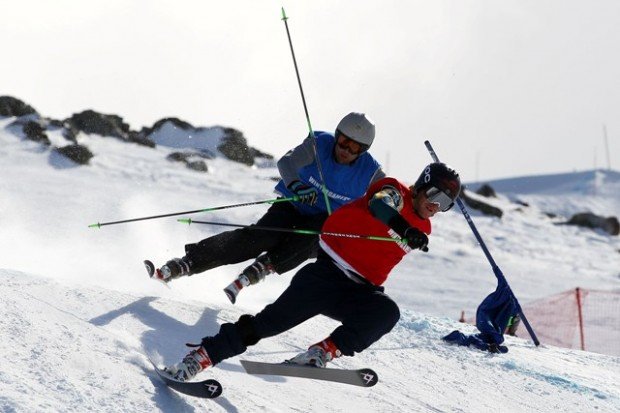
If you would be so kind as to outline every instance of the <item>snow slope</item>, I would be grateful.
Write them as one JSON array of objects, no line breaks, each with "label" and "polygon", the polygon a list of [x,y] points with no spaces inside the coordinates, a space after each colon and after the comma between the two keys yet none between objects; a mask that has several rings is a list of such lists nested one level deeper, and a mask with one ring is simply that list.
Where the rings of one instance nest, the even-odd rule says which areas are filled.
[{"label": "snow slope", "polygon": [[[245,375],[236,357],[225,361],[211,372],[225,385],[224,395],[214,401],[203,401],[180,395],[161,385],[149,366],[146,353],[164,365],[175,362],[187,352],[183,344],[217,332],[219,324],[259,310],[285,288],[294,272],[274,277],[243,291],[234,307],[221,291],[247,263],[223,267],[166,286],[147,280],[141,260],[148,257],[159,263],[183,253],[183,246],[226,228],[180,224],[173,218],[91,229],[88,224],[272,198],[274,168],[250,168],[219,158],[209,161],[209,174],[201,174],[164,160],[171,148],[148,148],[96,136],[78,136],[96,154],[89,166],[78,167],[39,144],[19,139],[4,128],[12,119],[0,119],[0,287],[2,299],[0,323],[0,412],[132,411],[143,412],[224,411],[229,412],[282,411],[400,412],[455,411],[519,411],[614,412],[620,410],[620,358],[542,345],[539,349],[523,338],[507,338],[510,353],[500,356],[444,345],[439,338],[457,328],[471,333],[474,329],[454,322],[462,309],[474,309],[495,286],[493,274],[458,210],[435,218],[429,254],[410,254],[394,272],[385,289],[402,307],[402,318],[394,331],[354,358],[340,358],[333,364],[344,367],[370,366],[379,373],[381,382],[371,390],[305,380]],[[474,215],[477,226],[522,303],[579,286],[586,288],[620,289],[620,240],[595,231],[555,225],[560,219],[549,219],[545,212],[569,214],[595,206],[602,215],[620,215],[619,191],[588,193],[570,188],[551,194],[509,193],[492,202],[508,211],[501,220]],[[329,334],[335,322],[320,316],[280,336],[268,339],[251,348],[243,358],[279,362]],[[250,223],[262,215],[266,207],[255,206],[193,216],[231,223]],[[511,202],[516,196],[531,204],[526,208]],[[49,136],[60,145],[62,136]],[[410,183],[417,177],[398,177]]]}]

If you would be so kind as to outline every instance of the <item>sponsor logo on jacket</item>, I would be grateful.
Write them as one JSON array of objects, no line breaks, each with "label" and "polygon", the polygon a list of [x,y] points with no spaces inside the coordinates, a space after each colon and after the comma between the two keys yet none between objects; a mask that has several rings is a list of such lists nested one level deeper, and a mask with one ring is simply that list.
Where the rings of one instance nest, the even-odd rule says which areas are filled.
[{"label": "sponsor logo on jacket", "polygon": [[[346,202],[348,202],[352,200],[352,198],[348,196],[340,194],[335,193],[328,189],[327,187],[327,194],[329,198],[340,200]],[[312,185],[321,191],[322,191],[322,187],[321,183],[312,176],[310,176],[309,180]]]}]

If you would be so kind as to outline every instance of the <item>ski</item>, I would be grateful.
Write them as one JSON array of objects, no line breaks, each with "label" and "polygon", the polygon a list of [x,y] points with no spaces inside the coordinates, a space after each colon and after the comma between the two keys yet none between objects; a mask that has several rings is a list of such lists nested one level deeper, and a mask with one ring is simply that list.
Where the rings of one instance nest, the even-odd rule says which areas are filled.
[{"label": "ski", "polygon": [[261,375],[273,375],[294,377],[328,381],[364,387],[370,387],[375,385],[378,381],[378,376],[373,370],[366,368],[353,370],[330,368],[317,368],[317,367],[283,363],[269,363],[241,360],[241,363],[247,373]]},{"label": "ski", "polygon": [[222,387],[219,382],[213,379],[209,379],[197,382],[185,382],[176,380],[163,370],[160,369],[153,361],[149,359],[158,375],[167,386],[180,393],[201,398],[207,398],[211,399],[220,396],[222,392]]},{"label": "ski", "polygon": [[157,273],[158,271],[154,265],[150,260],[144,260],[143,262],[144,264],[150,279],[157,281],[165,285],[169,288],[171,287],[161,278],[159,277]]}]

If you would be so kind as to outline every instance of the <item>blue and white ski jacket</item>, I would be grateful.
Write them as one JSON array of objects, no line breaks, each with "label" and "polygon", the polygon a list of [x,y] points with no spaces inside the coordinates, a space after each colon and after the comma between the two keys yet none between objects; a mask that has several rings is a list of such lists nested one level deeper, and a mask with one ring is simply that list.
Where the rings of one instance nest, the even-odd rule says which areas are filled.
[{"label": "blue and white ski jacket", "polygon": [[[335,137],[332,133],[317,131],[315,133],[318,157],[319,157],[328,197],[332,211],[353,200],[362,196],[371,183],[385,177],[380,165],[368,152],[364,152],[351,164],[337,164],[334,154]],[[278,167],[282,178],[275,187],[276,191],[284,197],[292,197],[296,195],[287,188],[293,181],[298,180],[305,184],[316,188],[319,193],[316,205],[310,205],[294,202],[297,209],[304,215],[311,215],[328,212],[322,190],[322,183],[313,149],[312,134],[304,142],[284,155],[278,162]]]}]

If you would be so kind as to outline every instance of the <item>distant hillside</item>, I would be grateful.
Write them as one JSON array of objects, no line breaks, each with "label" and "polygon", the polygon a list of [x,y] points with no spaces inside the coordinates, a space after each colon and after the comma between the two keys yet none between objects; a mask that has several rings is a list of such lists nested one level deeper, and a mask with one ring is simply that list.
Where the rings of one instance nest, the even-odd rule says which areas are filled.
[{"label": "distant hillside", "polygon": [[587,194],[601,190],[605,192],[612,188],[616,190],[620,189],[620,172],[613,170],[607,170],[597,169],[579,172],[517,177],[468,183],[467,187],[474,191],[484,184],[489,184],[497,191],[502,193],[527,194],[547,193],[548,194],[560,194],[568,192],[575,193],[581,192]]},{"label": "distant hillside", "polygon": [[567,216],[582,212],[590,212],[605,216],[613,216],[620,217],[620,172],[613,170],[604,170],[599,169],[579,172],[519,177],[467,183],[466,187],[475,192],[484,184],[490,185],[497,193],[502,194],[514,201],[537,204],[543,210]]}]

